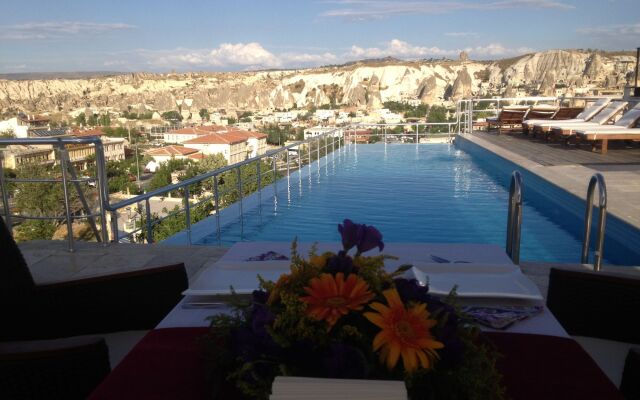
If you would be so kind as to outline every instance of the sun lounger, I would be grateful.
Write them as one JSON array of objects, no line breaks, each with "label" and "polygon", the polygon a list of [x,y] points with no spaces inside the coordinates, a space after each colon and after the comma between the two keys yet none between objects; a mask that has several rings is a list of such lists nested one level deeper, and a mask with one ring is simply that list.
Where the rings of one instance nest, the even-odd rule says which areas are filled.
[{"label": "sun lounger", "polygon": [[[581,123],[568,123],[558,122],[557,125],[552,126],[547,137],[547,138],[556,137],[563,139],[566,143],[575,136],[575,132],[577,129],[584,128],[612,126],[607,124],[626,107],[628,103],[624,101],[613,101],[589,121]],[[619,128],[626,128],[634,126],[637,120],[640,116],[636,116],[634,115],[626,118],[622,118],[616,123]]]},{"label": "sun lounger", "polygon": [[531,108],[527,106],[523,107],[505,107],[502,109],[497,117],[487,118],[487,130],[489,131],[495,128],[500,135],[503,131],[512,130],[520,126],[527,112]]},{"label": "sun lounger", "polygon": [[588,128],[583,128],[585,129],[575,131],[577,136],[581,141],[587,141],[592,142],[592,151],[597,151],[597,145],[600,144],[600,154],[606,154],[608,150],[608,142],[611,140],[622,140],[626,141],[635,140],[640,140],[640,128],[618,128],[610,129]]},{"label": "sun lounger", "polygon": [[550,118],[542,118],[536,117],[532,114],[528,114],[525,118],[522,125],[524,134],[533,133],[533,126],[538,123],[545,123],[551,121],[556,121],[573,119],[585,109],[581,107],[562,107],[557,110]]},{"label": "sun lounger", "polygon": [[[563,121],[563,124],[568,123],[581,123],[586,122],[590,120],[594,117],[608,105],[612,99],[604,98],[598,100],[594,103],[586,108],[579,114],[573,119],[568,119]],[[533,131],[534,135],[541,133],[545,134],[550,131],[552,126],[557,125],[557,121],[544,121],[533,125]]]}]

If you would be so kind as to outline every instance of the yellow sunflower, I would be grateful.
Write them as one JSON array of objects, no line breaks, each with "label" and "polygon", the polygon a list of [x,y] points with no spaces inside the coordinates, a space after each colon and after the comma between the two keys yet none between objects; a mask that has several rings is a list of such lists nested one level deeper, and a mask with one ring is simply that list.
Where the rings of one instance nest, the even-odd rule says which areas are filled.
[{"label": "yellow sunflower", "polygon": [[430,315],[426,308],[426,304],[416,304],[407,309],[400,298],[398,291],[394,288],[383,291],[383,294],[389,306],[376,302],[369,306],[378,313],[370,312],[363,313],[366,318],[381,329],[373,341],[373,351],[380,351],[380,359],[390,369],[394,368],[401,355],[405,371],[413,371],[419,367],[428,368],[438,357],[436,350],[445,346],[433,337],[430,330],[438,321],[429,318]]},{"label": "yellow sunflower", "polygon": [[337,321],[342,316],[353,310],[361,310],[365,304],[369,302],[374,296],[370,291],[366,282],[355,274],[349,274],[345,281],[344,273],[339,272],[334,276],[328,273],[323,273],[319,277],[311,279],[310,286],[304,288],[308,295],[300,298],[300,299],[308,304],[307,313],[310,316],[318,320],[325,320],[331,328]]}]

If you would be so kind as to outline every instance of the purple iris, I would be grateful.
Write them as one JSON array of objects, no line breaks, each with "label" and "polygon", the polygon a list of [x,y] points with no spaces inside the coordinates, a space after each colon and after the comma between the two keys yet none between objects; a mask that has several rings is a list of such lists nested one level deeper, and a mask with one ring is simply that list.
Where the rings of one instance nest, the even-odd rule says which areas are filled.
[{"label": "purple iris", "polygon": [[363,225],[354,223],[349,219],[345,219],[342,224],[338,224],[338,229],[341,235],[343,247],[347,253],[350,249],[359,244],[363,235]]},{"label": "purple iris", "polygon": [[382,235],[375,227],[362,224],[357,224],[348,219],[344,219],[343,224],[339,224],[338,229],[341,235],[344,251],[347,252],[356,245],[358,255],[377,247],[382,251],[384,247],[384,243],[382,241]]},{"label": "purple iris", "polygon": [[269,297],[269,293],[263,290],[254,290],[252,293],[252,299],[253,303],[262,304],[266,304],[267,301]]},{"label": "purple iris", "polygon": [[363,225],[363,235],[360,241],[357,246],[358,253],[363,253],[377,247],[378,247],[380,252],[384,249],[384,244],[382,240],[382,235],[375,227],[371,226]]},{"label": "purple iris", "polygon": [[347,255],[345,251],[340,251],[338,254],[333,256],[328,259],[326,264],[325,271],[329,273],[334,274],[341,272],[345,274],[345,276],[353,272],[357,272],[357,267],[353,263],[353,261],[351,257]]}]

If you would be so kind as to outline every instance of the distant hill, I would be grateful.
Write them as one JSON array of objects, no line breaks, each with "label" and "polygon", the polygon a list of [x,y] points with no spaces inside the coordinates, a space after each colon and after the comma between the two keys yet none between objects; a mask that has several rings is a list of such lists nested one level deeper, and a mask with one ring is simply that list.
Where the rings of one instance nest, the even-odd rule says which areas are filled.
[{"label": "distant hill", "polygon": [[487,61],[437,59],[405,61],[389,57],[356,61],[346,64],[305,69],[232,72],[144,73],[128,73],[107,71],[0,75],[0,108],[0,112],[11,115],[19,111],[31,113],[46,112],[67,112],[88,107],[96,109],[107,107],[111,110],[126,110],[130,107],[139,112],[176,110],[176,100],[192,99],[191,113],[197,113],[201,108],[247,111],[264,111],[278,109],[309,108],[330,105],[375,109],[390,101],[419,101],[423,103],[453,105],[455,100],[472,97],[542,95],[546,96],[595,94],[598,89],[619,91],[632,81],[636,55],[632,52],[608,52],[572,49],[537,52],[501,60]]},{"label": "distant hill", "polygon": [[65,79],[89,79],[127,74],[127,72],[109,71],[91,71],[83,72],[80,71],[76,72],[37,72],[15,73],[0,74],[0,79],[13,80],[42,80]]}]

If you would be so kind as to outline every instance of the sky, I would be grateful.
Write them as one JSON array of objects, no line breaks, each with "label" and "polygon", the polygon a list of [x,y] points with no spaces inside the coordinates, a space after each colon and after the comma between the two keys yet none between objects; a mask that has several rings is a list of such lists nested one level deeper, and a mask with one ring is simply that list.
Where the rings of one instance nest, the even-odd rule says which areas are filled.
[{"label": "sky", "polygon": [[467,51],[471,59],[499,59],[547,49],[594,48],[606,50],[630,50],[640,46],[640,17],[637,0],[458,0],[454,1],[354,0],[208,0],[127,0],[94,1],[90,0],[6,0],[0,14],[0,73],[102,71],[146,72],[197,71],[237,71],[262,69],[301,68],[342,63],[361,59],[391,56],[402,59],[457,58],[461,51]]}]

